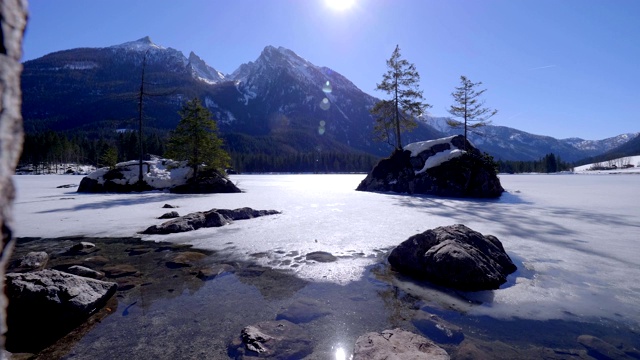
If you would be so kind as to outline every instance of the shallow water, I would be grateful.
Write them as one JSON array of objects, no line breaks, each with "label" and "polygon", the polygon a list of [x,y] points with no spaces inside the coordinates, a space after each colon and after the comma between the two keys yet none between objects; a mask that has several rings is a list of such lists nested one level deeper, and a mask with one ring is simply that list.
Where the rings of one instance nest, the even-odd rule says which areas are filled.
[{"label": "shallow water", "polygon": [[[502,320],[486,316],[470,315],[472,309],[491,299],[487,294],[454,292],[404,278],[392,272],[384,263],[384,254],[375,259],[374,264],[367,267],[362,278],[344,285],[328,282],[305,281],[289,271],[275,270],[233,258],[231,253],[203,251],[208,256],[191,266],[182,268],[171,267],[166,264],[176,253],[201,250],[159,243],[142,243],[136,238],[104,239],[53,239],[24,239],[19,241],[14,258],[18,259],[28,251],[45,250],[52,255],[48,267],[60,268],[80,261],[88,256],[70,256],[63,252],[79,240],[94,242],[98,250],[88,255],[107,257],[110,264],[132,264],[139,272],[135,276],[106,279],[121,284],[118,294],[85,324],[40,353],[36,358],[97,359],[132,358],[141,359],[176,359],[180,358],[223,359],[230,357],[229,343],[238,338],[243,327],[262,321],[274,320],[287,308],[300,301],[315,301],[321,310],[315,319],[307,322],[302,316],[300,325],[308,332],[313,344],[313,353],[304,359],[341,359],[341,353],[351,354],[356,338],[365,333],[399,327],[418,333],[422,331],[415,319],[422,313],[434,314],[462,329],[465,339],[461,344],[439,344],[455,358],[465,358],[469,347],[481,348],[493,358],[539,358],[544,357],[562,359],[588,358],[586,349],[577,342],[577,337],[584,334],[596,336],[633,354],[630,349],[640,347],[637,330],[608,320],[557,320],[541,321],[520,319]],[[206,281],[196,277],[198,269],[210,267],[218,264],[231,264],[234,270]]]}]

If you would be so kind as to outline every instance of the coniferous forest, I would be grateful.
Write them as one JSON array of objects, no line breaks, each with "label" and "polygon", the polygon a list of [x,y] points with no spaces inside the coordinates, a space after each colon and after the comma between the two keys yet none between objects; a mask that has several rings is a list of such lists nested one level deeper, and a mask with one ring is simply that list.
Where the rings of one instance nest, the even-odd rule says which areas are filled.
[{"label": "coniferous forest", "polygon": [[[117,149],[117,162],[139,159],[138,132],[129,130],[114,131],[101,130],[60,132],[48,131],[25,134],[24,149],[20,161],[21,165],[32,164],[35,172],[44,172],[44,170],[71,163],[91,165],[98,167],[108,166],[103,157],[111,149]],[[233,149],[225,145],[225,150],[231,155],[231,167],[233,171],[245,173],[284,172],[303,173],[339,173],[368,172],[379,159],[371,154],[348,152],[324,151],[319,147],[305,152],[289,151],[271,141],[237,141],[236,136],[228,135],[225,139],[225,144],[229,141],[233,143]],[[143,131],[143,153],[163,156],[166,151],[166,142],[169,134],[169,130],[149,128]]]}]

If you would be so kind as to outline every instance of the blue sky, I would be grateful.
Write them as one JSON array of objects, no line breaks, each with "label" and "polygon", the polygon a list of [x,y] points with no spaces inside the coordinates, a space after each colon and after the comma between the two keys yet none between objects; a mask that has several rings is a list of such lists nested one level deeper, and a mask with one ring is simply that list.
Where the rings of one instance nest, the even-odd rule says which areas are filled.
[{"label": "blue sky", "polygon": [[415,64],[421,76],[421,88],[432,115],[444,116],[452,102],[451,93],[462,75],[488,89],[484,97],[486,106],[500,110],[493,120],[494,125],[508,126],[532,133],[562,138],[602,139],[623,133],[640,131],[640,0],[356,0],[347,10],[337,10],[329,6],[329,0],[30,0],[30,16],[24,44],[24,60],[34,59],[51,52],[79,47],[105,47],[149,36],[156,44],[181,50],[186,55],[193,51],[223,74],[233,72],[240,64],[255,60],[266,45],[285,46],[316,65],[329,67],[347,77],[362,90],[377,97],[385,97],[374,89],[386,70],[385,61],[398,43],[404,58]]}]

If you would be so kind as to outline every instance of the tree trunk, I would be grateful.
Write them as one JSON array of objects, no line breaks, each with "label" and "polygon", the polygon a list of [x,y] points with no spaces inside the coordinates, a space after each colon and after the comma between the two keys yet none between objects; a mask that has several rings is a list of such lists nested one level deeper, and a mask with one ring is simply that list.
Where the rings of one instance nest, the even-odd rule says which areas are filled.
[{"label": "tree trunk", "polygon": [[[0,6],[0,110],[0,164],[0,288],[4,289],[5,270],[13,249],[14,243],[12,231],[13,222],[12,213],[12,205],[15,195],[12,179],[22,148],[23,134],[21,108],[21,97],[20,78],[22,67],[20,60],[22,53],[22,42],[27,16],[26,1],[16,0],[1,0]],[[7,331],[6,324],[6,311],[7,301],[4,291],[0,291],[0,354],[3,358],[4,342],[4,335]]]}]

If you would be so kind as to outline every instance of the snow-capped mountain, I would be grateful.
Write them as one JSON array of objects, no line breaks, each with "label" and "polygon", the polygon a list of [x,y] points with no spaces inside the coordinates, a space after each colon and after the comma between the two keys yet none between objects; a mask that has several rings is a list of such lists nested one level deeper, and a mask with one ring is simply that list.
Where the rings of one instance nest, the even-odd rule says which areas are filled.
[{"label": "snow-capped mountain", "polygon": [[[629,133],[601,140],[585,140],[577,138],[557,139],[549,136],[537,135],[508,127],[491,125],[487,125],[477,130],[478,133],[469,132],[468,136],[470,141],[480,149],[493,155],[496,159],[509,160],[537,160],[549,153],[553,153],[561,157],[565,161],[575,161],[607,152],[623,144],[639,134]],[[425,121],[440,132],[449,135],[461,134],[463,129],[452,129],[446,124],[447,117],[428,117]]]},{"label": "snow-capped mountain", "polygon": [[[187,59],[181,51],[155,44],[148,36],[138,40],[104,48],[83,48],[55,52],[25,63],[22,78],[24,124],[27,131],[86,129],[134,128],[138,113],[138,102],[143,59],[146,58],[145,77],[145,126],[158,128],[173,129],[179,120],[178,111],[185,101],[197,96],[211,110],[231,151],[250,151],[268,154],[326,151],[343,152],[358,151],[386,157],[392,149],[388,144],[373,142],[372,130],[374,121],[369,111],[378,99],[363,92],[344,76],[326,67],[317,66],[287,48],[266,46],[255,61],[240,65],[231,75],[222,74],[191,51]],[[536,160],[552,151],[566,162],[592,156],[629,139],[632,134],[625,134],[615,138],[591,142],[579,139],[558,140],[547,136],[534,135],[507,127],[489,126],[482,130],[486,136],[471,135],[471,142],[500,160]],[[403,143],[428,140],[458,133],[449,129],[444,118],[426,118],[414,132],[403,134]]]},{"label": "snow-capped mountain", "polygon": [[[235,103],[215,101],[218,107],[234,114],[236,120],[232,126],[236,128],[241,127],[243,132],[261,136],[292,131],[302,131],[317,137],[329,138],[356,149],[380,155],[387,155],[391,148],[386,144],[375,143],[371,139],[373,120],[369,112],[377,99],[363,92],[342,75],[328,68],[316,66],[290,50],[282,47],[267,46],[255,61],[240,65],[238,69],[226,78],[233,81],[238,94]],[[441,135],[427,126],[421,126],[413,135],[413,139],[433,138]]]},{"label": "snow-capped mountain", "polygon": [[604,153],[616,148],[624,144],[637,137],[640,133],[627,133],[612,137],[601,140],[586,140],[579,138],[570,138],[561,140],[571,145],[580,150],[591,152],[598,154]]},{"label": "snow-capped mountain", "polygon": [[188,59],[188,66],[191,70],[193,77],[209,84],[214,84],[219,83],[225,81],[225,75],[215,69],[207,64],[199,57],[193,52],[191,52]]}]

